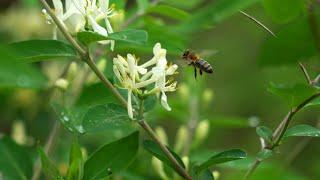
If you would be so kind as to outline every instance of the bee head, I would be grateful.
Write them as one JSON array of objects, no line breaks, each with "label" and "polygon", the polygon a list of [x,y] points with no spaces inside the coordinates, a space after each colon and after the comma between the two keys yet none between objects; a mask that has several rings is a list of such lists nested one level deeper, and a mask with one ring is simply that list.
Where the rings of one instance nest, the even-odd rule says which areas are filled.
[{"label": "bee head", "polygon": [[184,51],[182,57],[182,58],[186,59],[188,56],[190,52],[188,49]]}]

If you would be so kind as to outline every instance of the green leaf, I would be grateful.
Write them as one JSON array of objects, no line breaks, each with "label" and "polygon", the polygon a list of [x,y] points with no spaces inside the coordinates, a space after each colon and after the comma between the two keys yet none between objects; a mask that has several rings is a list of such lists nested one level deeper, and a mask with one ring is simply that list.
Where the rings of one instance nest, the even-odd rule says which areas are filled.
[{"label": "green leaf", "polygon": [[[154,142],[150,140],[146,140],[143,142],[143,146],[146,150],[157,158],[165,164],[172,168],[174,171],[175,169],[175,168],[173,164],[171,162],[163,152],[160,147],[159,145]],[[175,158],[180,165],[184,168],[185,168],[185,166],[183,162],[179,156],[175,152],[171,150],[167,147],[171,153]]]},{"label": "green leaf", "polygon": [[268,149],[264,149],[260,151],[257,155],[257,159],[261,161],[262,161],[272,156],[273,152],[272,150]]},{"label": "green leaf", "polygon": [[116,104],[108,103],[110,104],[102,105],[98,105],[90,108],[83,117],[82,124],[86,132],[90,133],[103,131],[121,128],[133,127],[133,121],[130,120],[128,116],[127,110],[121,106]]},{"label": "green leaf", "polygon": [[138,11],[141,13],[144,13],[147,8],[148,8],[150,3],[149,2],[148,0],[137,0],[138,7]]},{"label": "green leaf", "polygon": [[246,158],[246,153],[243,151],[239,149],[230,149],[232,150],[225,151],[217,154],[213,156],[206,161],[201,164],[200,165],[196,167],[196,172],[198,173],[208,168],[213,165],[224,163],[230,161],[232,161],[240,159]]},{"label": "green leaf", "polygon": [[18,145],[14,142],[8,137],[6,136],[2,136],[4,137],[0,137],[0,170],[1,174],[0,179],[2,178],[8,180],[24,180],[31,179],[32,175],[32,170],[33,164],[31,159],[28,153],[25,148]]},{"label": "green leaf", "polygon": [[89,44],[93,42],[101,41],[106,40],[110,40],[123,41],[129,43],[139,44],[141,45],[146,43],[148,38],[148,34],[146,31],[142,30],[126,30],[124,31],[123,31],[112,33],[107,36],[104,36],[94,32],[90,31],[85,31],[77,33],[77,37],[79,40],[80,41],[85,44]]},{"label": "green leaf", "polygon": [[293,20],[299,16],[304,8],[306,8],[306,2],[303,0],[262,0],[263,4],[266,11],[273,19],[275,21],[279,23],[286,23],[292,20]]},{"label": "green leaf", "polygon": [[190,15],[186,12],[182,10],[171,6],[165,5],[157,5],[152,7],[147,10],[148,13],[153,13],[162,15],[173,19],[182,21],[187,19],[189,16]]},{"label": "green leaf", "polygon": [[296,136],[305,137],[320,137],[320,129],[317,128],[306,124],[301,124],[290,128],[286,131],[284,137],[292,137]]},{"label": "green leaf", "polygon": [[85,113],[86,113],[87,109],[86,107],[64,107],[61,105],[57,103],[52,103],[52,106],[58,117],[60,121],[64,126],[66,129],[73,133],[76,133],[81,134],[85,133],[85,130],[82,124],[82,120]]},{"label": "green leaf", "polygon": [[216,24],[221,22],[234,14],[239,13],[239,10],[241,10],[261,0],[227,0],[229,1],[223,0],[218,0],[206,5],[204,8],[200,9],[197,12],[199,13],[193,13],[193,15],[185,21],[182,24],[178,29],[187,32],[191,32],[198,31],[202,28],[209,25],[216,25]]},{"label": "green leaf", "polygon": [[309,27],[307,18],[302,19],[286,25],[281,28],[278,32],[276,32],[277,37],[271,37],[267,39],[263,44],[261,48],[261,53],[260,51],[258,59],[260,65],[265,66],[279,65],[292,64],[302,60],[307,60],[312,57],[317,55],[317,51],[314,38]]},{"label": "green leaf", "polygon": [[3,46],[0,45],[0,88],[27,88],[42,89],[47,87],[47,78],[41,73],[39,69],[36,68],[29,64],[20,63],[17,59],[16,54],[16,52],[11,49],[11,48]]},{"label": "green leaf", "polygon": [[213,174],[212,173],[209,169],[205,169],[205,170],[201,172],[198,174],[193,173],[192,176],[193,180],[214,180]]},{"label": "green leaf", "polygon": [[298,105],[311,96],[318,91],[314,88],[308,85],[303,84],[287,85],[279,85],[272,83],[270,83],[268,90],[270,92],[281,97],[288,103],[290,107],[294,107]]},{"label": "green leaf", "polygon": [[48,178],[58,180],[63,180],[63,178],[60,174],[57,168],[53,163],[46,155],[42,148],[39,147],[38,150],[38,152],[40,156],[42,168],[44,173]]},{"label": "green leaf", "polygon": [[93,153],[85,163],[84,168],[84,180],[100,179],[107,176],[118,172],[124,169],[132,162],[138,151],[139,145],[139,132],[137,131],[128,136],[103,146]]},{"label": "green leaf", "polygon": [[11,47],[18,52],[19,52],[18,57],[18,59],[24,60],[26,62],[33,62],[59,58],[63,57],[68,58],[73,58],[77,57],[77,53],[75,49],[70,45],[61,41],[53,40],[27,40],[29,41],[24,41],[12,43]]},{"label": "green leaf", "polygon": [[268,142],[271,143],[272,141],[272,132],[268,127],[262,126],[260,126],[256,128],[256,132],[258,135],[260,137],[264,139]]},{"label": "green leaf", "polygon": [[74,139],[71,148],[70,152],[69,163],[69,170],[68,168],[66,179],[69,180],[81,180],[83,176],[83,166],[84,164],[82,156],[81,148],[79,144],[78,145],[78,141],[75,137]]}]

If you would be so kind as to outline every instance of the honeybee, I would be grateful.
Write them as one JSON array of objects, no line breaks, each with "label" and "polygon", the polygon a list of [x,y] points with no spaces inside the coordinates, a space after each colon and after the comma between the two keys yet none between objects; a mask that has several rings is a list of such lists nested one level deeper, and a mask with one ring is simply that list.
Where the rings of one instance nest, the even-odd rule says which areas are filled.
[{"label": "honeybee", "polygon": [[207,73],[213,73],[213,69],[211,65],[205,60],[201,58],[199,58],[201,57],[188,49],[183,52],[182,59],[186,60],[188,64],[188,65],[192,65],[194,68],[194,73],[195,79],[197,76],[197,67],[199,70],[201,76],[203,72],[203,71]]}]

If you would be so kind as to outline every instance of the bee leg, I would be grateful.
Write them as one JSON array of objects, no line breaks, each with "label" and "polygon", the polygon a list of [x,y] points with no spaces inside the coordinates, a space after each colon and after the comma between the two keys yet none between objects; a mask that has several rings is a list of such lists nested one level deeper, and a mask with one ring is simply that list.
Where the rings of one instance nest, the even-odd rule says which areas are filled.
[{"label": "bee leg", "polygon": [[197,74],[197,70],[195,66],[194,69],[194,74],[196,80]]},{"label": "bee leg", "polygon": [[200,75],[202,75],[202,70],[200,68],[199,72],[200,70]]}]

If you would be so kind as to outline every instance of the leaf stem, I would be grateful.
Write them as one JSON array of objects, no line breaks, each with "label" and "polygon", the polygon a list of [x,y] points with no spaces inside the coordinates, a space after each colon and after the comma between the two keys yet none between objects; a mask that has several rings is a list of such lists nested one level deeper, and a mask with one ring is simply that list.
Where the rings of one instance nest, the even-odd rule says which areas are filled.
[{"label": "leaf stem", "polygon": [[313,85],[313,82],[310,77],[304,65],[300,62],[299,63],[300,68],[304,74],[305,77],[309,85]]}]

